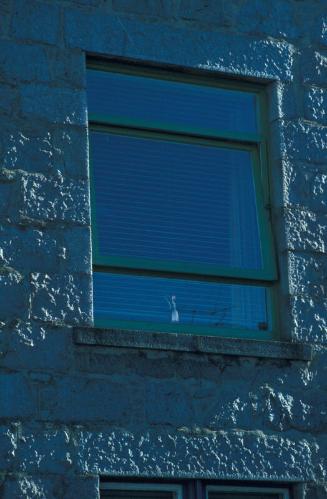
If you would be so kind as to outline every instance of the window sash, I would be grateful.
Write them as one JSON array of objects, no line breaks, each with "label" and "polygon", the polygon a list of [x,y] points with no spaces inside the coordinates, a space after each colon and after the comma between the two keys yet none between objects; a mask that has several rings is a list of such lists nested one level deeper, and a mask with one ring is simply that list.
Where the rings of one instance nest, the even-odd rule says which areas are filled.
[{"label": "window sash", "polygon": [[[91,130],[145,137],[155,137],[188,143],[208,144],[209,142],[220,147],[250,149],[253,157],[253,171],[259,232],[263,265],[261,269],[241,269],[182,262],[161,261],[148,259],[113,257],[99,252],[96,221],[94,182],[91,182],[91,205],[93,264],[94,271],[117,272],[156,275],[180,278],[191,278],[238,284],[258,284],[267,288],[267,304],[270,328],[265,331],[236,330],[227,329],[219,327],[208,330],[199,325],[193,327],[170,324],[138,323],[126,321],[114,321],[106,317],[96,317],[96,325],[100,327],[110,327],[135,330],[136,325],[141,330],[185,333],[206,334],[218,336],[230,336],[263,339],[272,338],[278,332],[278,318],[274,283],[277,279],[277,270],[272,233],[268,210],[269,202],[268,168],[267,159],[265,94],[262,86],[245,82],[239,83],[235,80],[217,80],[213,74],[201,75],[187,75],[159,69],[136,67],[126,64],[102,62],[93,59],[87,68],[123,73],[138,76],[147,76],[176,81],[256,93],[257,127],[259,133],[235,133],[223,130],[210,130],[210,134],[199,128],[194,127],[186,133],[185,128],[173,125],[165,130],[157,129],[147,124],[125,120],[117,120],[111,115],[89,115],[89,125]],[[90,143],[90,166],[92,178],[92,143]]]},{"label": "window sash", "polygon": [[257,146],[226,142],[219,140],[202,139],[178,135],[127,129],[120,129],[110,126],[100,126],[91,122],[90,128],[92,131],[116,133],[134,137],[163,139],[188,144],[209,145],[215,147],[247,150],[251,153],[257,212],[260,241],[263,265],[261,269],[254,269],[226,267],[217,265],[201,264],[190,262],[178,262],[153,259],[118,257],[102,254],[99,250],[96,214],[96,193],[94,188],[92,154],[92,142],[90,146],[91,197],[92,238],[93,246],[93,264],[99,266],[106,266],[118,268],[136,269],[180,273],[197,275],[273,281],[277,278],[277,270],[273,250],[273,240],[270,228],[269,216],[262,186],[262,179],[264,175],[259,158],[259,152]]},{"label": "window sash", "polygon": [[[192,499],[210,499],[210,493],[220,493],[224,499],[238,499],[241,497],[245,499],[251,494],[259,494],[268,499],[290,499],[289,491],[286,487],[237,485],[219,485],[221,484],[206,485],[202,481],[194,480],[188,480],[182,483],[169,483],[165,482],[159,483],[147,482],[102,482],[99,489],[104,493],[100,496],[106,497],[106,491],[122,491],[131,492],[135,491],[162,492],[171,492],[174,499],[188,499],[190,492]],[[196,486],[199,481],[200,487]]]}]

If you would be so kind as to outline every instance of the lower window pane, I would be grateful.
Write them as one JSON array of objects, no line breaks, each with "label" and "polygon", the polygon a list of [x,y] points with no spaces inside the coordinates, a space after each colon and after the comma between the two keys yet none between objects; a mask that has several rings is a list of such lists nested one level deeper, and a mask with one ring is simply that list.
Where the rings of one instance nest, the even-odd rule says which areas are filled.
[{"label": "lower window pane", "polygon": [[269,317],[267,310],[267,288],[260,286],[221,283],[160,277],[94,272],[94,312],[96,324],[104,326],[104,320],[113,321],[132,321],[137,329],[137,323],[147,323],[167,325],[167,330],[172,330],[172,326],[199,326],[212,329],[213,334],[216,328],[230,328],[261,331],[270,330]]}]

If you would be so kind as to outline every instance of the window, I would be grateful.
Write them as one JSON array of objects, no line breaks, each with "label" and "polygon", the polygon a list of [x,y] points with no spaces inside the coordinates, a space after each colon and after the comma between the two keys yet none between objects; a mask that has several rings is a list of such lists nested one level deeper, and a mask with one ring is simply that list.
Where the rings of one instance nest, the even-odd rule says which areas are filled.
[{"label": "window", "polygon": [[134,483],[108,482],[101,483],[101,498],[112,499],[289,499],[289,493],[287,488],[281,487],[253,486],[209,485],[199,480],[190,480],[180,484],[158,483],[142,483],[138,482]]},{"label": "window", "polygon": [[223,80],[219,81],[213,76],[197,76],[120,64],[106,64],[92,61],[87,73],[90,149],[93,247],[94,314],[96,327],[203,334],[265,339],[273,337],[276,330],[276,314],[274,310],[274,284],[276,280],[276,270],[269,216],[268,183],[264,118],[264,93],[261,87]]}]

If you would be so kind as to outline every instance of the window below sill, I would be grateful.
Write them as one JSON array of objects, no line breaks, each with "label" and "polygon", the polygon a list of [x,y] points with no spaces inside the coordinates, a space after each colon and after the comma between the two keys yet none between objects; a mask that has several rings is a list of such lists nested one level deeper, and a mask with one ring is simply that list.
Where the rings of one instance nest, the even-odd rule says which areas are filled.
[{"label": "window below sill", "polygon": [[312,346],[308,344],[286,342],[266,340],[256,340],[214,337],[212,336],[200,336],[194,335],[137,331],[113,329],[105,329],[85,327],[74,327],[74,344],[81,345],[126,348],[135,348],[199,353],[230,355],[234,356],[268,358],[290,360],[310,361],[313,357],[314,350]]}]

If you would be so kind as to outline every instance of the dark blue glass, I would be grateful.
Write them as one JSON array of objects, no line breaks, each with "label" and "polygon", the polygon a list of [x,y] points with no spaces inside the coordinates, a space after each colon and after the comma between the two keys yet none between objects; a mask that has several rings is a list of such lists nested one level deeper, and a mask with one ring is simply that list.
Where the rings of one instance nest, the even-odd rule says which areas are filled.
[{"label": "dark blue glass", "polygon": [[262,269],[262,262],[258,227],[255,188],[253,178],[251,153],[247,150],[218,147],[98,132],[91,132],[91,152],[94,190],[95,194],[95,212],[99,254],[103,256],[181,262],[247,269]]},{"label": "dark blue glass", "polygon": [[88,105],[89,115],[105,118],[108,122],[115,123],[135,124],[141,126],[171,130],[177,128],[183,132],[194,131],[205,134],[214,134],[218,132],[256,133],[257,129],[256,110],[256,95],[252,93],[207,86],[140,76],[94,70],[87,70]]},{"label": "dark blue glass", "polygon": [[143,322],[180,325],[196,325],[210,327],[244,328],[250,330],[265,330],[270,328],[268,322],[266,288],[259,286],[236,285],[190,280],[166,278],[151,276],[140,276],[98,272],[94,272],[94,313],[96,320],[105,319],[117,321],[124,320],[137,322]]}]

